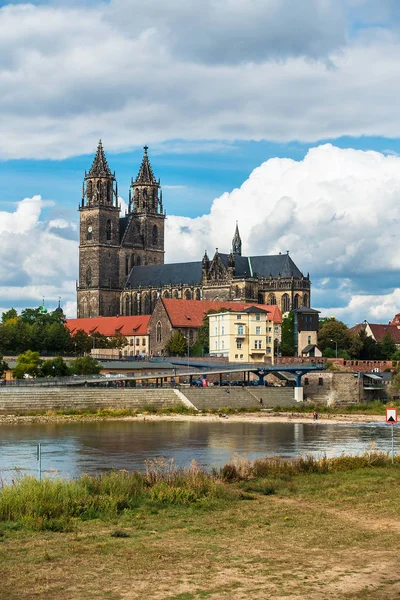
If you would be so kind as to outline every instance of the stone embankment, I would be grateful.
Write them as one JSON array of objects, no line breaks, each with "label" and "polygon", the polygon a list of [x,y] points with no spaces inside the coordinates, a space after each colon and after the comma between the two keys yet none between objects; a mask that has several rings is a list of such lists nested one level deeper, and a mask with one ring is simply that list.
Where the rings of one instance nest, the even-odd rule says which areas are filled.
[{"label": "stone embankment", "polygon": [[154,388],[146,389],[124,388],[85,388],[67,387],[53,388],[17,387],[15,388],[1,388],[0,393],[0,414],[20,414],[36,412],[77,410],[78,411],[93,411],[106,408],[117,409],[141,410],[151,406],[158,410],[180,406],[201,410],[227,408],[252,408],[260,405],[260,397],[265,407],[286,406],[291,406],[295,405],[294,394],[294,388],[277,387],[243,388],[227,387],[217,388],[213,387],[205,388],[183,388],[179,391],[169,388]]}]

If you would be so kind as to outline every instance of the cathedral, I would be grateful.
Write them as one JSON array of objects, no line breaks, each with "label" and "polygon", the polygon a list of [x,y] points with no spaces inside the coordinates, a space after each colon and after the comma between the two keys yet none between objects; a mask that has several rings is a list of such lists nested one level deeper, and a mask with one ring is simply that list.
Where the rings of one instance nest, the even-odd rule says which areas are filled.
[{"label": "cathedral", "polygon": [[77,285],[77,304],[78,318],[124,315],[142,315],[151,314],[159,297],[182,299],[232,301],[278,305],[283,313],[302,306],[310,307],[310,275],[304,276],[287,253],[267,256],[242,256],[242,244],[237,223],[229,253],[220,253],[217,248],[212,258],[205,253],[202,260],[184,263],[164,264],[164,234],[166,214],[163,204],[160,180],[155,178],[148,156],[148,147],[144,146],[144,153],[137,177],[131,180],[128,209],[125,215],[121,216],[118,201],[118,187],[115,175],[110,169],[100,140],[90,171],[85,174],[79,211],[80,215],[79,279]]}]

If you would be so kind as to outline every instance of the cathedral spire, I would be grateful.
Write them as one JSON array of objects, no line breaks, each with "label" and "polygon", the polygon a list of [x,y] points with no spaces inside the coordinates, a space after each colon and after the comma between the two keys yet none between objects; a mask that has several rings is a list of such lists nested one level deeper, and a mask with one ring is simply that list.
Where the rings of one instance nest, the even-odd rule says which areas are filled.
[{"label": "cathedral spire", "polygon": [[114,178],[108,165],[107,160],[105,156],[101,139],[100,139],[98,144],[97,151],[90,170],[85,178],[105,177],[109,177]]},{"label": "cathedral spire", "polygon": [[241,256],[242,250],[242,243],[238,227],[238,223],[236,220],[236,227],[234,236],[232,242],[232,253]]},{"label": "cathedral spire", "polygon": [[155,185],[159,187],[159,185],[156,180],[151,166],[149,160],[147,150],[148,152],[148,147],[146,144],[144,147],[144,153],[142,161],[137,178],[136,179],[135,183],[140,184],[146,184]]}]

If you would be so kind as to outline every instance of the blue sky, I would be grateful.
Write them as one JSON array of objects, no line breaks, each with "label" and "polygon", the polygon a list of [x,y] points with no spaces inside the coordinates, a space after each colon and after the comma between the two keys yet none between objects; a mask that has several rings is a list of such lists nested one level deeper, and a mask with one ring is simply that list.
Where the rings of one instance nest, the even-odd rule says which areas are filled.
[{"label": "blue sky", "polygon": [[68,314],[73,314],[77,268],[77,211],[84,171],[89,168],[100,136],[112,169],[116,170],[120,195],[126,199],[130,178],[136,175],[146,142],[156,176],[161,178],[167,214],[167,260],[196,259],[205,248],[222,247],[228,250],[233,226],[238,218],[247,252],[270,253],[289,249],[296,263],[313,278],[313,304],[324,311],[332,312],[349,323],[364,319],[386,322],[400,306],[397,224],[400,201],[400,116],[398,111],[400,48],[400,7],[395,0],[284,0],[190,1],[164,0],[140,0],[11,2],[0,1],[0,271],[0,307],[34,305],[45,295],[51,305],[61,295]]}]

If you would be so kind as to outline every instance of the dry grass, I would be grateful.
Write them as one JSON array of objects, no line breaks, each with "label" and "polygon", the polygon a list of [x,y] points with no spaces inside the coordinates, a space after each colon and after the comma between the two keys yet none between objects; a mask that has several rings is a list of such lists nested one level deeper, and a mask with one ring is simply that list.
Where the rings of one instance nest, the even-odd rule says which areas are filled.
[{"label": "dry grass", "polygon": [[[353,469],[348,459],[346,470],[343,458],[340,470],[329,468],[319,472],[313,464],[297,462],[288,469],[279,461],[263,461],[263,476],[255,477],[250,465],[237,457],[235,461],[240,481],[228,485],[241,500],[225,500],[206,506],[195,501],[182,504],[153,500],[108,518],[85,521],[74,519],[74,531],[62,533],[50,531],[31,532],[11,522],[1,524],[0,548],[1,600],[39,599],[76,600],[84,599],[143,600],[247,599],[296,600],[393,600],[400,597],[400,578],[397,574],[397,557],[400,550],[400,521],[398,517],[400,477],[400,467],[370,461],[369,466]],[[184,472],[176,473],[169,461],[149,466],[145,478],[150,491],[155,486],[177,484],[176,477],[192,477],[195,485],[199,484],[203,475],[196,465]]]}]

